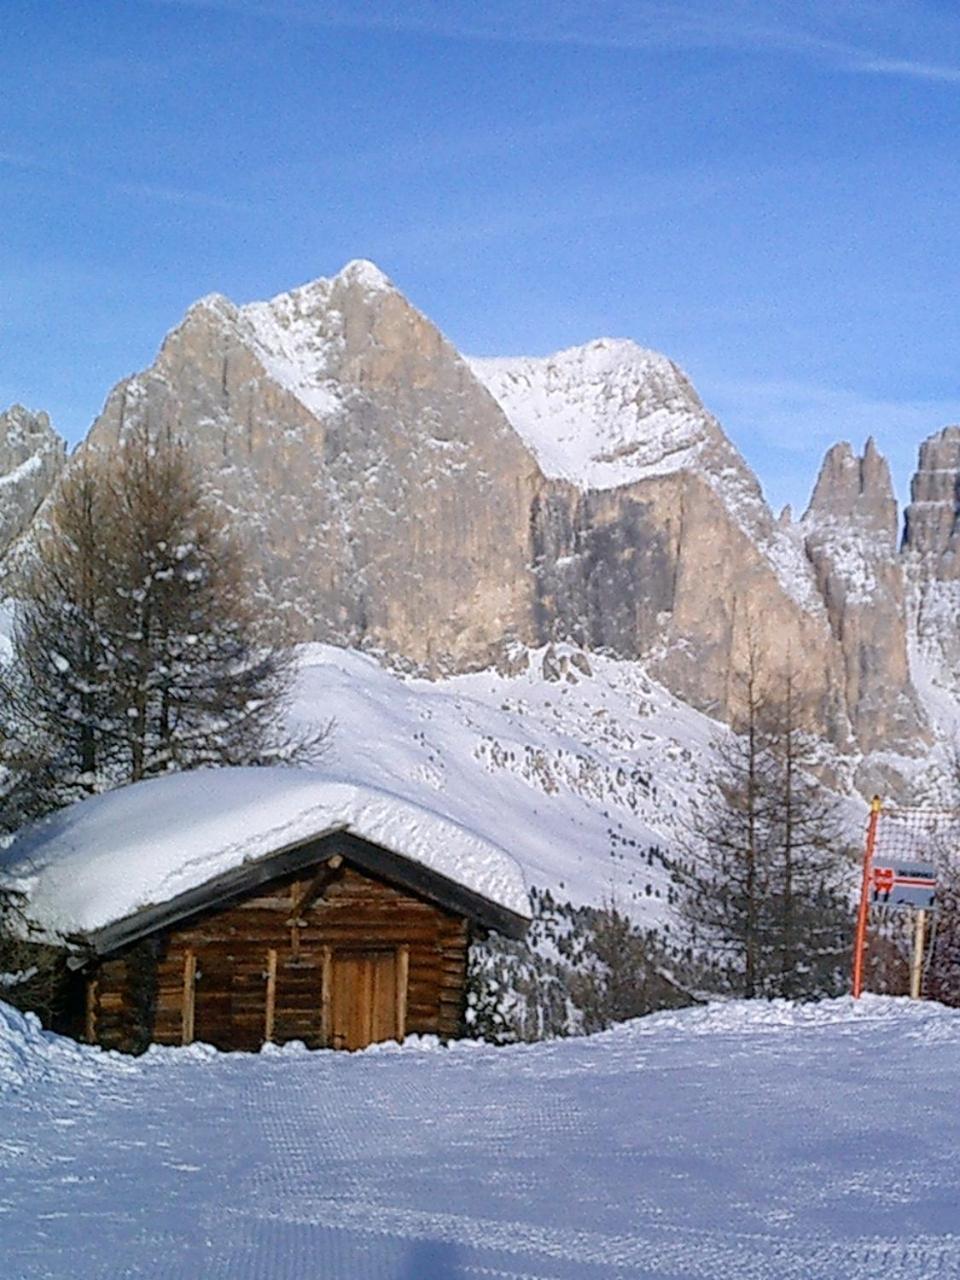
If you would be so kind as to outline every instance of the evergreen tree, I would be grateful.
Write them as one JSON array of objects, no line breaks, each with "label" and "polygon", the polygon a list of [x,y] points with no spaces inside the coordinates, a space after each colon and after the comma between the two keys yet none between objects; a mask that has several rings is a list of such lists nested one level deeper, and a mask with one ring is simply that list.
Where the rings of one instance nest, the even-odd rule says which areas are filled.
[{"label": "evergreen tree", "polygon": [[29,927],[23,911],[23,895],[7,886],[0,884],[0,999],[21,1009],[35,1011],[47,1023],[57,1011],[64,965],[63,953],[58,949],[30,938]]},{"label": "evergreen tree", "polygon": [[113,585],[110,561],[111,525],[110,495],[100,473],[87,454],[67,472],[47,516],[22,584],[13,633],[13,654],[0,676],[0,714],[3,720],[3,763],[6,782],[2,825],[12,831],[24,820],[100,788],[117,773],[120,723],[113,676],[116,666],[116,635],[112,617]]},{"label": "evergreen tree", "polygon": [[120,740],[124,780],[132,781],[166,771],[216,763],[254,763],[281,755],[293,745],[284,737],[283,717],[294,672],[295,652],[268,642],[246,587],[240,548],[207,500],[184,445],[167,437],[158,442],[140,431],[123,440],[111,470],[110,488],[114,507],[112,630],[116,648],[115,687],[123,713]]},{"label": "evergreen tree", "polygon": [[776,790],[774,754],[766,726],[767,708],[757,647],[751,643],[742,679],[742,708],[731,735],[724,735],[714,743],[719,766],[708,805],[696,823],[687,853],[673,864],[674,877],[680,893],[679,908],[692,935],[694,947],[703,946],[717,957],[720,969],[730,987],[748,999],[760,994],[770,935],[767,917],[771,904],[770,834]]},{"label": "evergreen tree", "polygon": [[953,743],[950,762],[951,766],[944,790],[945,808],[936,819],[930,854],[937,866],[937,887],[935,911],[929,923],[932,931],[924,989],[925,996],[952,1007],[960,1007],[960,872],[956,865],[957,850],[960,845],[960,739]]},{"label": "evergreen tree", "polygon": [[318,756],[328,733],[294,741],[284,734],[283,721],[295,668],[295,654],[266,639],[245,585],[239,546],[212,509],[185,446],[168,435],[153,436],[142,428],[127,435],[109,453],[88,452],[70,468],[57,493],[25,579],[13,635],[13,654],[0,679],[0,706],[4,735],[3,763],[9,780],[5,820],[8,827],[84,795],[167,771],[209,764],[240,764]]},{"label": "evergreen tree", "polygon": [[743,996],[813,996],[840,991],[849,947],[851,913],[840,875],[844,850],[836,801],[813,774],[808,738],[802,730],[795,679],[789,666],[773,690],[762,677],[759,651],[751,644],[742,681],[742,708],[731,735],[724,735],[715,746],[720,765],[711,800],[693,829],[689,851],[673,867],[681,914],[692,934],[693,950],[710,957],[723,986]]},{"label": "evergreen tree", "polygon": [[845,988],[852,936],[852,913],[842,873],[848,851],[838,801],[815,776],[814,740],[803,730],[794,670],[789,663],[779,682],[778,697],[767,705],[768,735],[774,764],[771,770],[769,876],[771,899],[767,914],[771,935],[768,951],[768,988],[775,994],[790,997],[836,994]]},{"label": "evergreen tree", "polygon": [[934,932],[926,976],[925,993],[927,997],[952,1007],[960,1007],[960,871],[941,869],[938,876],[936,912],[933,923]]}]

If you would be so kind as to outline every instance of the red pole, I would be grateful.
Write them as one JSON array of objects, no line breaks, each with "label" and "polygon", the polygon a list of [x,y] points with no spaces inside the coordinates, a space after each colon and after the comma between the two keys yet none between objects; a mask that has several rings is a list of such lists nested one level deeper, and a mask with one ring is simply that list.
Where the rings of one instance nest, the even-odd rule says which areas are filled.
[{"label": "red pole", "polygon": [[882,800],[876,795],[872,801],[864,854],[862,886],[857,922],[853,961],[852,994],[855,999],[862,995],[863,981],[863,963],[866,940],[869,906],[870,883],[880,815],[882,810]]}]

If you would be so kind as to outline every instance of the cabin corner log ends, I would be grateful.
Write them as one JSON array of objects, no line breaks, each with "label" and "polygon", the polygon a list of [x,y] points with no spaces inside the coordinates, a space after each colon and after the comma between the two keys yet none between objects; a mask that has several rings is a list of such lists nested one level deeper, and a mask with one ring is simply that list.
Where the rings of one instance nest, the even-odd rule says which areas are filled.
[{"label": "cabin corner log ends", "polygon": [[106,1048],[138,1053],[152,1043],[178,1045],[200,1040],[226,1050],[258,1050],[265,1042],[303,1041],[308,1047],[357,1049],[374,1042],[425,1033],[451,1039],[461,1033],[465,998],[467,955],[471,927],[490,924],[464,914],[461,903],[448,903],[383,875],[357,865],[355,842],[345,836],[296,869],[256,876],[256,883],[232,887],[214,901],[197,898],[188,914],[172,908],[167,922],[154,913],[141,933],[90,959],[71,1015],[73,1032]]}]

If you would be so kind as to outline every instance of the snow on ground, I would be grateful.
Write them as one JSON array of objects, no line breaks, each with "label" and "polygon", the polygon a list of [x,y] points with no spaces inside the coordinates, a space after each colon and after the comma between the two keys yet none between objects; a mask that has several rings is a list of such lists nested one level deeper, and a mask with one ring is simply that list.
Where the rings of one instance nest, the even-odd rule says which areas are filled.
[{"label": "snow on ground", "polygon": [[431,807],[407,801],[381,788],[333,780],[313,770],[263,767],[198,770],[151,779],[78,802],[26,828],[0,857],[0,873],[29,898],[31,920],[54,935],[93,931],[130,915],[143,906],[169,900],[247,862],[336,831],[347,831],[430,869],[521,916],[529,916],[529,898],[519,865],[510,855],[437,814]]},{"label": "snow on ground", "polygon": [[[667,877],[658,855],[649,855],[650,846],[670,850],[687,834],[710,770],[710,744],[722,726],[674,698],[644,674],[640,665],[590,654],[590,676],[569,665],[570,680],[543,680],[543,651],[532,652],[529,669],[511,677],[491,671],[434,681],[400,677],[354,651],[313,644],[305,647],[295,719],[312,724],[333,716],[337,723],[331,754],[323,768],[328,775],[384,788],[436,812],[516,856],[529,883],[581,904],[613,899],[640,922],[652,925],[666,915]],[[557,662],[579,655],[561,644],[554,651]]]},{"label": "snow on ground", "polygon": [[0,1073],[0,1253],[3,1275],[18,1280],[245,1280],[609,1280],[614,1277],[684,1280],[932,1280],[960,1275],[960,1115],[955,1102],[960,1059],[960,1014],[935,1006],[869,997],[811,1006],[736,1004],[655,1016],[591,1038],[512,1048],[414,1046],[355,1055],[288,1050],[224,1056],[197,1046],[124,1059],[28,1032],[0,1006],[0,1064],[18,1054],[18,1079]]}]

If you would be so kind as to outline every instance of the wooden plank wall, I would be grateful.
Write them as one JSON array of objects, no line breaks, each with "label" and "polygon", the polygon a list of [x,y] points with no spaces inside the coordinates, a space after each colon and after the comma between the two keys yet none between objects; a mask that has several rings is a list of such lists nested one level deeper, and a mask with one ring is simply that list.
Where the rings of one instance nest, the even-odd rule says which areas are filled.
[{"label": "wooden plank wall", "polygon": [[93,979],[90,1015],[99,1044],[138,1053],[149,1043],[183,1044],[185,981],[191,982],[191,963],[196,965],[192,1018],[194,1037],[225,1048],[256,1049],[264,1042],[268,1020],[268,991],[272,989],[272,1033],[276,1043],[298,1038],[311,1047],[323,1046],[324,1006],[324,971],[339,948],[405,948],[408,977],[405,1017],[407,1033],[453,1037],[461,1032],[469,926],[463,918],[344,865],[319,894],[315,870],[260,888],[250,898],[199,917],[101,964]]}]

